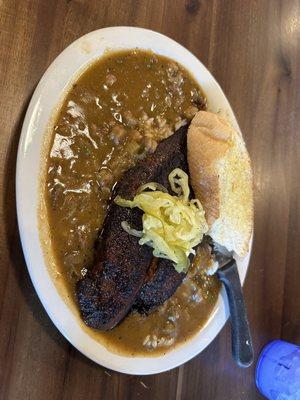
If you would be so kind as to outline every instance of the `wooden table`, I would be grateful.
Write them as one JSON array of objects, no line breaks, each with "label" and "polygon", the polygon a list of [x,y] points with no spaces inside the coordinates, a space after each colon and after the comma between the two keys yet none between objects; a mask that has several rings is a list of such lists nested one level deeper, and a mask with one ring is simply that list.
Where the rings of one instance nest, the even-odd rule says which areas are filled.
[{"label": "wooden table", "polygon": [[18,141],[26,107],[36,85],[46,68],[67,45],[85,33],[105,26],[131,25],[149,28],[170,36],[193,52],[210,70],[222,86],[232,105],[244,134],[252,158],[255,177],[255,233],[252,259],[245,286],[245,294],[253,336],[256,359],[264,343],[278,337],[300,344],[300,286],[299,269],[300,201],[300,2],[295,0],[241,0],[237,1],[201,0],[86,0],[1,0],[0,5],[0,269],[0,399],[11,400],[143,399],[210,400],[215,399],[248,400],[261,398],[254,385],[254,367],[244,370],[238,369],[231,359],[230,330],[228,325],[202,354],[179,368],[160,375],[144,377],[128,376],[105,370],[87,359],[68,343],[52,324],[37,298],[27,272],[20,244],[15,209],[15,166]]}]

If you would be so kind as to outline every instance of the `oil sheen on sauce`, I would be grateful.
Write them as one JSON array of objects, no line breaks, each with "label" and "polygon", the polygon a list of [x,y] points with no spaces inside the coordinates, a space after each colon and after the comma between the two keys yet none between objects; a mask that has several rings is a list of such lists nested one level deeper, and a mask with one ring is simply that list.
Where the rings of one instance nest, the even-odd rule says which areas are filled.
[{"label": "oil sheen on sauce", "polygon": [[[154,151],[159,141],[169,136],[183,124],[190,120],[199,109],[205,109],[206,105],[201,89],[190,74],[181,66],[167,58],[143,50],[127,50],[107,54],[90,66],[71,87],[60,109],[54,125],[47,161],[47,168],[44,193],[55,267],[74,303],[74,284],[94,262],[94,244],[103,223],[112,189],[123,173],[139,159]],[[215,305],[219,291],[219,286],[215,278],[206,276],[202,271],[210,264],[209,249],[203,245],[188,276],[174,295],[161,307],[149,316],[132,313],[111,332],[100,332],[84,327],[91,335],[113,351],[124,354],[139,355],[160,354],[183,342],[196,333],[207,321]]]}]

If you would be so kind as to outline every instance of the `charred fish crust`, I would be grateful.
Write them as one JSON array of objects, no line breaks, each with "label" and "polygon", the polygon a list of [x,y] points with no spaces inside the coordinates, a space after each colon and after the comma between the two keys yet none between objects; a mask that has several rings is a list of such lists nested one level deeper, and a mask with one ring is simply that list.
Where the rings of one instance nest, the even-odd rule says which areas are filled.
[{"label": "charred fish crust", "polygon": [[[159,259],[155,271],[147,277],[147,272],[153,259],[152,250],[149,246],[142,246],[138,244],[139,239],[125,232],[121,227],[122,221],[127,221],[134,229],[142,229],[142,212],[138,209],[133,209],[118,207],[113,200],[106,216],[101,234],[101,254],[97,255],[95,266],[76,284],[76,296],[83,319],[88,326],[102,330],[109,330],[118,324],[127,314],[135,303],[137,309],[143,312],[149,312],[161,304],[173,294],[185,275],[177,273],[170,261]],[[184,126],[168,138],[160,142],[155,152],[139,162],[136,166],[127,171],[116,186],[113,194],[113,198],[117,195],[130,199],[134,197],[140,185],[153,181],[162,184],[171,190],[168,179],[169,173],[175,168],[181,168],[188,173],[186,137],[188,126]]]},{"label": "charred fish crust", "polygon": [[181,283],[185,276],[185,273],[178,273],[174,268],[172,264],[169,260],[160,259],[158,263],[156,271],[150,279],[145,281],[141,289],[137,299],[134,305],[134,309],[135,309],[141,313],[149,314],[165,302],[168,298],[172,296]]}]

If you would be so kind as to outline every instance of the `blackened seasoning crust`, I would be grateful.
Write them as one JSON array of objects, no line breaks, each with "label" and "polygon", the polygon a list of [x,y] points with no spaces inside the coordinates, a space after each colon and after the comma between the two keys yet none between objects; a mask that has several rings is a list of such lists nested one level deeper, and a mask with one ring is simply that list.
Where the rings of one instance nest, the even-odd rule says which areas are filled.
[{"label": "blackened seasoning crust", "polygon": [[[118,206],[112,201],[104,223],[101,237],[102,249],[94,268],[82,279],[77,283],[76,294],[83,320],[88,326],[102,330],[109,330],[118,324],[127,314],[135,302],[138,309],[144,312],[148,312],[162,303],[172,295],[183,279],[184,274],[178,274],[169,261],[159,259],[155,270],[151,276],[147,274],[152,258],[152,250],[148,245],[140,246],[137,238],[125,232],[121,227],[121,221],[127,221],[134,229],[141,229],[142,212],[137,209],[131,209]],[[113,194],[113,199],[117,195],[127,199],[133,199],[140,185],[153,181],[163,184],[170,190],[168,175],[175,168],[180,168],[187,172],[186,141],[187,125],[159,144],[155,152],[139,162],[135,167],[127,171],[117,185]],[[156,299],[150,299],[154,295]]]},{"label": "blackened seasoning crust", "polygon": [[145,282],[140,292],[134,305],[134,308],[138,310],[139,312],[148,314],[164,303],[168,298],[172,296],[181,283],[184,277],[185,277],[185,273],[178,273],[170,261],[165,259],[158,259],[157,267],[155,271],[152,276],[148,279],[146,278]]},{"label": "blackened seasoning crust", "polygon": [[[178,273],[170,260],[162,259],[157,259],[154,267],[146,274],[145,281],[136,299],[134,306],[139,312],[148,314],[164,303],[167,299],[171,297],[179,286],[185,276],[185,273]],[[171,158],[170,158],[167,166],[162,170],[160,170],[155,178],[155,182],[159,183],[165,186],[170,193],[172,193],[168,178],[171,171],[176,168],[180,168],[188,174],[186,135],[185,133],[180,140],[180,152]],[[187,131],[187,126],[182,128],[184,133]]]}]

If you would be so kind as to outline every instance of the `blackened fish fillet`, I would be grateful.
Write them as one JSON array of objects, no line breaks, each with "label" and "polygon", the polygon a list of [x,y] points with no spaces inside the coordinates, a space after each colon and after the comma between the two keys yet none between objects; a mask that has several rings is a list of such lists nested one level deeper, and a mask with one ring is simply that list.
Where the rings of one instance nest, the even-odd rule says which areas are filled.
[{"label": "blackened fish fillet", "polygon": [[[86,276],[77,283],[76,294],[78,302],[83,319],[88,326],[102,330],[109,330],[118,324],[127,314],[135,302],[139,310],[147,312],[161,304],[172,295],[183,279],[184,275],[177,273],[169,261],[159,259],[155,270],[150,278],[147,274],[152,258],[152,250],[148,245],[140,246],[137,238],[125,232],[121,226],[121,221],[127,221],[134,229],[141,229],[142,213],[139,209],[131,209],[118,206],[112,201],[104,223],[101,240],[102,246],[101,254],[94,267]],[[113,199],[117,195],[127,199],[133,199],[140,185],[153,181],[163,184],[170,190],[168,175],[175,168],[181,168],[187,172],[186,141],[187,126],[181,128],[171,136],[160,143],[155,152],[139,162],[136,166],[127,171],[117,185],[113,194]],[[153,293],[156,299],[151,299]]]}]

